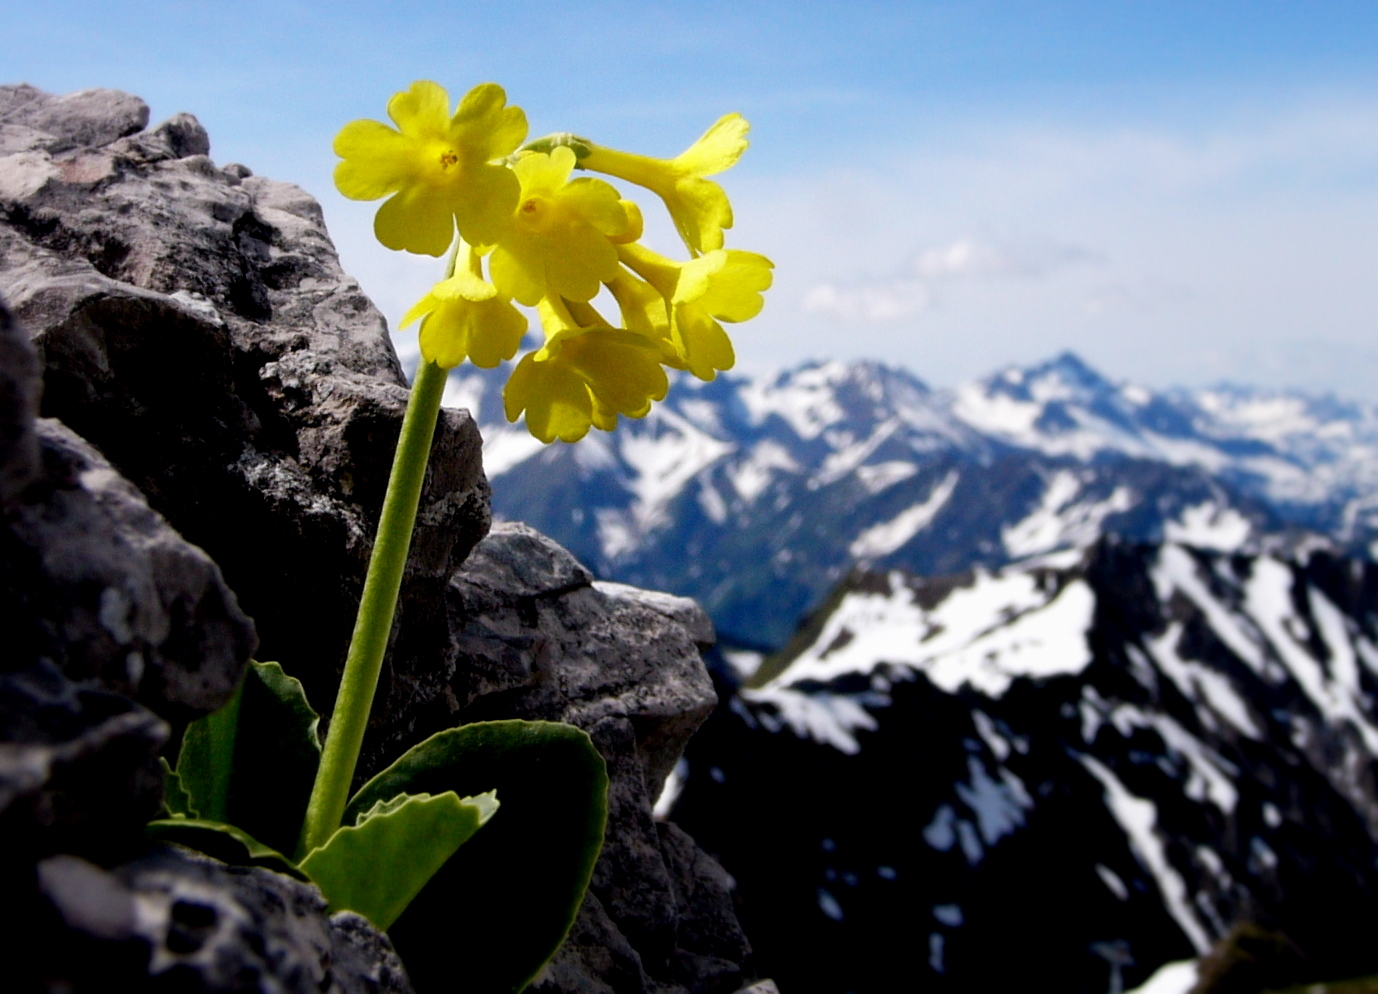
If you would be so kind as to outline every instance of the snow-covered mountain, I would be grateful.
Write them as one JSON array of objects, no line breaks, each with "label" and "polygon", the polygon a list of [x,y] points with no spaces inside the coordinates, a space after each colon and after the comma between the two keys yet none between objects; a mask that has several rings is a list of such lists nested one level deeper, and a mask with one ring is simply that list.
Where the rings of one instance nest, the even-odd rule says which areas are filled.
[{"label": "snow-covered mountain", "polygon": [[[1378,565],[1317,550],[1294,558],[1110,541],[943,579],[918,579],[896,570],[853,574],[783,652],[767,659],[745,689],[721,688],[727,702],[696,737],[663,806],[736,878],[742,915],[761,964],[787,991],[1022,990],[1034,987],[1093,994],[1137,985],[1164,963],[1199,955],[1240,919],[1282,934],[1309,981],[1378,972],[1378,709]],[[734,663],[749,670],[757,660],[739,653]]]},{"label": "snow-covered mountain", "polygon": [[506,371],[455,373],[448,402],[468,405],[480,419],[497,514],[527,521],[561,541],[606,577],[699,598],[728,639],[771,647],[784,644],[799,617],[857,565],[939,575],[978,566],[994,567],[1060,548],[1083,548],[1103,534],[1242,551],[1281,547],[1309,529],[1351,550],[1365,551],[1378,535],[1378,409],[1324,398],[1233,388],[1159,393],[1109,382],[1069,354],[1030,369],[1011,369],[951,392],[932,391],[910,373],[872,363],[818,363],[762,379],[726,375],[709,384],[682,377],[649,417],[570,446],[544,447],[502,419],[499,386]]}]

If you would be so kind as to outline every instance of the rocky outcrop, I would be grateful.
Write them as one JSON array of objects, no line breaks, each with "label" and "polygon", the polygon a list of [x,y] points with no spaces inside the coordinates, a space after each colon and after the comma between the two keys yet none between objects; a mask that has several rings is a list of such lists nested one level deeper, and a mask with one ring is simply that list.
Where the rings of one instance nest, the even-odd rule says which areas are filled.
[{"label": "rocky outcrop", "polygon": [[[381,316],[339,265],[318,204],[297,187],[253,176],[245,166],[217,167],[208,156],[209,138],[194,117],[180,114],[146,132],[147,109],[137,98],[105,90],[56,98],[22,85],[0,89],[0,225],[0,292],[30,331],[44,367],[43,414],[58,418],[97,447],[183,535],[210,553],[258,626],[261,658],[281,660],[313,687],[318,704],[327,712],[347,641],[406,399],[405,381]],[[480,466],[478,433],[466,412],[447,409],[439,423],[414,545],[394,656],[403,667],[445,643],[444,586],[449,576],[488,527],[488,489]]]},{"label": "rocky outcrop", "polygon": [[0,617],[8,647],[0,662],[0,875],[11,924],[0,937],[8,984],[17,990],[84,991],[143,988],[151,982],[191,991],[411,992],[407,977],[387,939],[356,915],[328,916],[317,889],[268,871],[230,867],[174,848],[148,846],[142,828],[161,808],[163,783],[157,755],[169,740],[169,725],[206,714],[227,702],[256,643],[254,629],[207,554],[181,537],[97,451],[58,421],[35,418],[39,367],[32,348],[0,306],[5,404],[0,405],[0,478],[7,482],[0,533]]},{"label": "rocky outcrop", "polygon": [[[13,663],[0,663],[0,876],[26,924],[3,938],[5,961],[29,963],[21,987],[88,991],[152,976],[185,990],[410,990],[389,941],[356,916],[326,916],[314,888],[262,870],[239,869],[142,842],[141,826],[157,809],[161,784],[156,761],[181,723],[223,703],[254,645],[302,679],[316,708],[329,714],[406,398],[405,381],[379,314],[339,267],[317,203],[301,191],[210,160],[206,132],[187,114],[147,130],[148,108],[129,94],[94,90],[59,98],[19,85],[0,88],[0,288],[28,333],[0,314],[0,618],[23,638]],[[433,732],[471,720],[513,717],[567,720],[587,729],[607,759],[612,782],[608,842],[572,937],[537,983],[540,990],[717,994],[741,987],[750,950],[733,913],[729,878],[684,834],[653,819],[651,807],[690,736],[716,702],[699,654],[713,630],[693,602],[595,580],[568,552],[524,525],[502,525],[491,532],[479,437],[467,412],[445,409],[438,427],[394,637],[358,776],[366,777]]]},{"label": "rocky outcrop", "polygon": [[211,992],[272,991],[287,994],[410,994],[411,988],[400,962],[387,940],[359,916],[347,911],[327,918],[325,904],[317,888],[273,872],[251,867],[231,867],[180,848],[167,845],[108,872],[78,857],[63,854],[44,860],[37,867],[38,886],[55,922],[31,955],[50,990],[138,990],[154,978],[162,988]]},{"label": "rocky outcrop", "polygon": [[88,444],[56,420],[39,419],[35,426],[43,474],[9,503],[0,586],[3,625],[10,650],[26,658],[53,660],[73,681],[91,680],[139,701],[169,719],[186,720],[207,714],[228,700],[256,643],[254,629],[208,555],[182,538],[148,507],[141,494]]}]

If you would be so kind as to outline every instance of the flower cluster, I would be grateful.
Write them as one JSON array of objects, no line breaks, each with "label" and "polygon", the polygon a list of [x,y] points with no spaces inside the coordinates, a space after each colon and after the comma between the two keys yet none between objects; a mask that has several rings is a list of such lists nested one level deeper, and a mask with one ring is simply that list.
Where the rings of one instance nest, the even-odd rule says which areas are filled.
[{"label": "flower cluster", "polygon": [[[708,380],[734,365],[733,347],[720,322],[741,322],[759,313],[772,278],[772,262],[759,254],[724,248],[724,230],[733,224],[731,207],[720,185],[707,178],[733,166],[747,146],[748,123],[738,114],[725,115],[683,154],[667,161],[609,149],[566,133],[526,143],[526,117],[496,84],[480,84],[466,94],[452,115],[445,89],[424,80],[393,96],[387,110],[396,127],[364,119],[346,125],[335,140],[337,186],[345,196],[365,201],[387,197],[374,218],[377,237],[388,248],[438,256],[451,252],[450,272],[404,316],[403,327],[419,319],[422,359],[450,369],[467,359],[489,369],[516,355],[528,326],[527,317],[514,303],[536,308],[545,334],[544,345],[521,358],[504,389],[505,412],[512,422],[524,413],[529,431],[543,442],[579,440],[593,427],[611,431],[621,416],[642,418],[669,388],[664,366]],[[571,176],[576,169],[598,172],[648,189],[662,199],[689,253],[687,262],[668,259],[642,245],[642,210],[603,179]],[[591,303],[606,288],[617,305],[621,323],[611,324]]]}]

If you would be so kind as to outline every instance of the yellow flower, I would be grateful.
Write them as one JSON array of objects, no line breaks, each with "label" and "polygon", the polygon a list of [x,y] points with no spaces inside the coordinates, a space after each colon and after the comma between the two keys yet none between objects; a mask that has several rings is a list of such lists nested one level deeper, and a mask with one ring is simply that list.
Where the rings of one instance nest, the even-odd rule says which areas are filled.
[{"label": "yellow flower", "polygon": [[654,287],[623,269],[619,269],[618,275],[606,284],[619,306],[623,325],[626,329],[643,335],[652,340],[660,350],[662,364],[679,369],[686,368],[673,342],[668,311],[665,299]]},{"label": "yellow flower", "polygon": [[504,388],[504,403],[507,419],[514,422],[525,411],[528,431],[543,442],[580,440],[593,425],[603,430],[613,430],[619,414],[635,418],[646,416],[653,401],[663,399],[669,387],[654,344],[635,332],[603,326],[579,327],[563,304],[546,299],[539,306],[549,337],[544,347],[523,357]]},{"label": "yellow flower", "polygon": [[623,235],[629,227],[629,217],[614,188],[599,179],[582,178],[566,182],[575,165],[575,152],[564,146],[545,152],[526,153],[514,163],[513,171],[520,182],[520,196],[505,233],[492,254],[491,269],[492,279],[501,292],[526,305],[536,305],[545,295],[586,302],[598,294],[602,282],[614,277],[618,268],[617,250],[608,239]]},{"label": "yellow flower", "polygon": [[741,322],[757,315],[763,306],[762,292],[771,286],[773,263],[762,255],[743,251],[718,249],[684,263],[673,262],[639,245],[618,246],[622,260],[659,292],[668,305],[671,321],[671,339],[685,365],[698,379],[713,381],[717,371],[731,369],[736,359],[731,342],[718,321]]},{"label": "yellow flower", "polygon": [[460,269],[452,276],[435,285],[430,292],[414,305],[402,319],[401,327],[405,328],[418,318],[422,318],[419,341],[422,358],[445,368],[453,368],[468,358],[477,366],[490,369],[515,355],[528,324],[527,318],[477,273],[477,256],[469,249],[470,268]]},{"label": "yellow flower", "polygon": [[723,247],[723,229],[732,227],[733,217],[730,204],[721,186],[704,178],[724,171],[735,164],[747,146],[748,121],[734,112],[721,118],[692,146],[674,159],[662,160],[614,150],[587,143],[588,153],[579,161],[581,167],[612,175],[650,189],[662,198],[683,240],[694,256]]},{"label": "yellow flower", "polygon": [[516,202],[520,185],[510,169],[494,162],[518,149],[528,130],[523,110],[507,106],[504,89],[489,82],[469,90],[451,117],[447,92],[435,82],[419,81],[389,99],[388,113],[398,129],[374,120],[356,120],[346,125],[335,139],[334,151],[344,159],[335,169],[335,182],[342,195],[357,200],[372,200],[391,195],[375,216],[375,234],[386,247],[441,257],[453,242],[456,221],[462,236],[472,244],[487,245],[496,242]]}]

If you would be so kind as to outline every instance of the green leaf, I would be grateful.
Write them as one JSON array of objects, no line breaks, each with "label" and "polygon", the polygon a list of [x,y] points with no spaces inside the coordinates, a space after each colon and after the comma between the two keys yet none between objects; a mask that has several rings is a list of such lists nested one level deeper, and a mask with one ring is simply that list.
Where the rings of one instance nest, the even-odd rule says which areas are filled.
[{"label": "green leaf", "polygon": [[388,931],[418,992],[465,991],[474,994],[504,994],[521,990],[557,950],[576,916],[602,844],[607,812],[606,765],[586,733],[572,726],[548,722],[498,721],[471,724],[442,732],[421,743],[364,786],[346,808],[345,824],[401,793],[443,793],[450,790],[463,797],[494,789],[503,802],[491,825],[460,848],[426,885]]},{"label": "green leaf", "polygon": [[164,775],[164,808],[170,816],[182,818],[199,818],[199,813],[192,805],[190,796],[183,786],[179,775],[170,767],[165,758],[159,756],[159,763]]},{"label": "green leaf", "polygon": [[492,792],[462,799],[452,791],[435,796],[427,794],[400,795],[389,802],[380,802],[358,819],[358,825],[339,828],[324,846],[312,851],[299,865],[326,895],[330,911],[351,910],[367,917],[378,929],[387,930],[434,874],[500,807]]},{"label": "green leaf", "polygon": [[248,833],[233,825],[210,820],[183,818],[154,820],[146,825],[146,834],[155,840],[180,844],[232,865],[259,866],[306,881],[309,877],[278,851],[260,842]]},{"label": "green leaf", "polygon": [[228,820],[228,804],[240,707],[244,680],[224,707],[188,725],[179,754],[177,770],[182,786],[189,796],[189,803],[209,821],[224,822]]},{"label": "green leaf", "polygon": [[[278,663],[251,662],[233,705],[189,725],[176,768],[198,811],[208,819],[235,824],[278,851],[294,851],[320,758],[320,746],[317,734],[318,716],[310,706],[300,682],[286,674]],[[234,708],[234,724],[229,724],[230,708]]]}]

